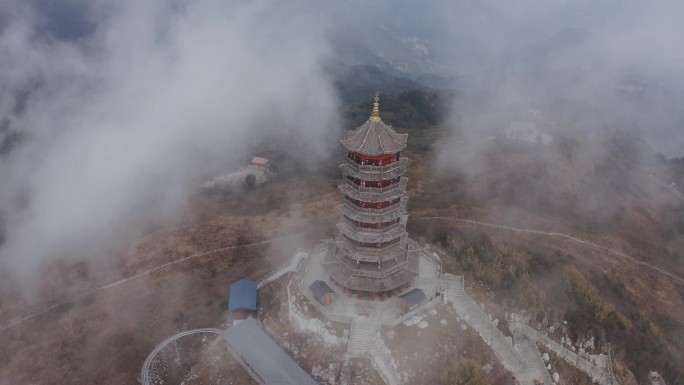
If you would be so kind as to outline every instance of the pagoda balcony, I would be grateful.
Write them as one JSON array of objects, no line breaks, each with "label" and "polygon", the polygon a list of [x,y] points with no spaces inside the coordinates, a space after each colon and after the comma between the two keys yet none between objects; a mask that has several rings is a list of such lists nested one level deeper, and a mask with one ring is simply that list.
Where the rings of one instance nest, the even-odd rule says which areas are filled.
[{"label": "pagoda balcony", "polygon": [[384,223],[401,217],[406,215],[406,205],[408,198],[403,196],[399,203],[381,209],[361,208],[349,202],[342,203],[337,206],[340,212],[351,219],[366,223]]},{"label": "pagoda balcony", "polygon": [[391,163],[387,165],[382,166],[364,165],[359,164],[352,160],[347,158],[345,163],[340,166],[347,165],[351,169],[357,173],[372,174],[381,174],[391,172],[400,168],[405,170],[408,162],[408,158],[402,157],[396,162]]},{"label": "pagoda balcony", "polygon": [[[337,244],[340,257],[343,257],[351,261],[358,261],[376,264],[379,262],[391,261],[405,257],[406,253],[406,243],[404,239],[408,239],[407,236],[395,245],[381,249],[383,251],[379,255],[358,252],[356,246],[349,243],[342,237],[338,238]],[[377,252],[379,249],[373,248],[372,250]]]},{"label": "pagoda balcony", "polygon": [[375,247],[364,247],[355,245],[342,237],[341,247],[345,250],[345,254],[351,259],[369,262],[374,262],[390,260],[398,257],[404,250],[408,236],[406,232],[401,235],[401,239],[396,243],[379,248]]},{"label": "pagoda balcony", "polygon": [[[346,227],[350,229],[355,232],[379,235],[383,234],[394,228],[405,228],[407,221],[407,216],[400,216],[390,221],[384,222],[375,222],[371,223],[363,222],[366,226],[361,225],[357,223],[342,216],[342,221],[339,223],[344,223]],[[382,226],[384,225],[386,227],[374,227],[378,225]]]},{"label": "pagoda balcony", "polygon": [[354,190],[360,193],[365,193],[384,194],[397,188],[397,186],[401,189],[406,190],[408,182],[408,178],[404,177],[401,177],[398,183],[394,183],[384,187],[376,187],[362,186],[355,183],[351,181],[347,180],[345,184],[349,186]]},{"label": "pagoda balcony", "polygon": [[406,168],[399,168],[395,170],[384,173],[365,173],[354,170],[346,164],[342,164],[340,167],[344,176],[348,175],[357,178],[370,181],[375,181],[393,179],[401,176],[406,173]]},{"label": "pagoda balcony", "polygon": [[345,217],[365,223],[370,224],[383,223],[398,219],[403,219],[407,217],[405,209],[396,209],[387,213],[383,214],[370,214],[358,213],[344,204],[338,205],[338,209],[342,215],[342,220]]},{"label": "pagoda balcony", "polygon": [[390,201],[394,199],[402,197],[406,194],[408,179],[402,176],[399,183],[380,188],[372,187],[365,187],[357,185],[350,181],[339,186],[340,191],[349,197],[356,200],[373,203],[378,202]]},{"label": "pagoda balcony", "polygon": [[392,261],[396,259],[401,259],[405,254],[405,248],[401,247],[396,248],[391,250],[385,254],[379,255],[373,255],[354,251],[353,246],[344,245],[341,247],[347,254],[347,258],[353,261],[357,260],[362,262],[373,263],[377,264],[379,262],[384,263],[382,262]]},{"label": "pagoda balcony", "polygon": [[394,224],[382,229],[372,229],[360,228],[350,225],[345,221],[337,224],[338,229],[349,237],[357,241],[369,243],[376,242],[382,242],[396,239],[405,233],[405,224],[400,223]]},{"label": "pagoda balcony", "polygon": [[[380,259],[377,257],[383,257],[379,260],[393,259],[396,251],[402,249],[401,240],[394,245],[390,245],[382,248],[367,247],[363,247],[347,244],[346,243],[345,248],[350,250],[352,255],[358,255],[359,257],[354,256],[353,258],[363,261],[374,262],[372,261],[377,261]],[[391,254],[391,258],[388,256]]]},{"label": "pagoda balcony", "polygon": [[[406,173],[406,169],[405,165],[407,161],[407,158],[403,158],[398,162],[396,162],[390,165],[382,166],[361,166],[352,161],[347,161],[349,162],[340,165],[343,174],[351,176],[355,178],[372,181],[393,179],[403,175]],[[378,169],[385,168],[389,168],[385,171],[381,171],[373,172],[360,170],[358,167],[373,167]],[[351,163],[357,166],[357,167],[352,166]],[[397,166],[391,166],[393,165],[399,165]]]},{"label": "pagoda balcony", "polygon": [[355,262],[342,258],[344,257],[331,251],[326,255],[326,259],[323,264],[327,272],[331,274],[333,280],[350,289],[364,291],[377,292],[393,290],[405,284],[418,275],[418,259],[419,254],[410,252],[404,249],[404,253],[397,262],[392,261],[381,263],[380,270],[377,270],[377,265],[365,266],[357,266]]},{"label": "pagoda balcony", "polygon": [[377,263],[361,263],[357,264],[353,259],[340,255],[335,256],[335,261],[347,274],[358,277],[377,278],[381,279],[389,276],[399,271],[408,267],[410,263],[407,250],[405,248],[395,263],[394,259],[381,262],[379,270]]}]

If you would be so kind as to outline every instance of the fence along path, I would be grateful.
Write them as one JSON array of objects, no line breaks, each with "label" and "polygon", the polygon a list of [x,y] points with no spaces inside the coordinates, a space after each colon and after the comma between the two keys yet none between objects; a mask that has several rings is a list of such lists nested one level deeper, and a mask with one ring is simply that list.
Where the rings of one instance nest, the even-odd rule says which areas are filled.
[{"label": "fence along path", "polygon": [[260,288],[267,284],[276,280],[286,273],[296,271],[301,261],[307,257],[309,253],[306,249],[298,249],[292,259],[287,263],[281,266],[277,269],[268,274],[267,276],[257,282],[257,287]]},{"label": "fence along path", "polygon": [[519,331],[532,340],[543,345],[564,360],[589,375],[593,380],[602,385],[613,385],[618,384],[612,373],[611,363],[609,355],[595,355],[589,356],[591,361],[573,352],[545,335],[540,331],[534,329],[528,325],[512,317],[509,321],[512,329]]},{"label": "fence along path", "polygon": [[219,329],[207,328],[202,329],[198,329],[181,332],[168,338],[158,345],[148,356],[144,362],[141,372],[140,379],[142,385],[154,385],[150,377],[150,368],[157,354],[173,342],[183,337],[198,334],[207,334],[222,335],[223,331]]}]

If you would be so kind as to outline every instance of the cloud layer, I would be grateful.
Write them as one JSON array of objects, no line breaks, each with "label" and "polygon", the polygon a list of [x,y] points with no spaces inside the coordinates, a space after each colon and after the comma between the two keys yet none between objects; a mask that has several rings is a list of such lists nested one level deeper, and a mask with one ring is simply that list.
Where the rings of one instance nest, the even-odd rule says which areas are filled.
[{"label": "cloud layer", "polygon": [[[324,39],[310,31],[322,29],[318,21],[292,6],[266,1],[235,3],[216,1],[189,2],[125,1],[115,3],[93,2],[84,7],[87,21],[94,26],[92,32],[76,39],[62,40],[40,32],[44,22],[34,8],[19,2],[0,10],[5,15],[0,40],[0,118],[4,118],[3,138],[19,133],[20,140],[7,147],[0,160],[0,208],[5,230],[5,242],[0,249],[0,262],[27,271],[48,258],[84,252],[90,253],[138,233],[149,221],[176,215],[183,206],[198,174],[219,166],[234,167],[245,157],[248,145],[261,135],[278,132],[312,148],[321,148],[331,134],[331,123],[335,121],[336,98],[319,65],[329,53]],[[312,157],[324,154],[313,150]],[[298,15],[284,19],[283,14]]]}]

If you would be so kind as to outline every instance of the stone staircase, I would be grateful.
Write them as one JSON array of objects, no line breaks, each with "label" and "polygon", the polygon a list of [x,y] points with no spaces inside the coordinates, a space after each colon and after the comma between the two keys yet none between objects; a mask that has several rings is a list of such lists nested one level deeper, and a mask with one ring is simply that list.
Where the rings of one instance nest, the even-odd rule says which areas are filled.
[{"label": "stone staircase", "polygon": [[614,385],[617,383],[612,372],[610,356],[602,354],[586,357],[582,357],[540,332],[521,322],[509,323],[511,331],[516,335],[516,346],[520,348],[518,341],[518,335],[522,335],[532,343],[539,343],[553,352],[560,358],[586,373],[597,383],[601,385]]},{"label": "stone staircase", "polygon": [[459,300],[463,294],[463,292],[461,288],[460,288],[456,285],[451,284],[447,286],[446,292],[447,302],[454,302]]},{"label": "stone staircase", "polygon": [[487,319],[486,315],[473,299],[463,293],[453,299],[454,308],[460,316],[478,332],[483,339],[492,349],[504,367],[512,372],[521,385],[535,385],[535,380],[545,384],[552,384],[538,349],[534,343],[528,339],[522,338],[513,346],[509,341],[493,323]]},{"label": "stone staircase", "polygon": [[[548,373],[541,357],[541,354],[535,342],[529,339],[526,335],[522,334],[520,335],[516,334],[514,339],[515,343],[515,349],[519,351],[523,357],[527,357],[528,359],[523,367],[519,368],[516,377],[520,383],[534,383],[535,380],[546,384],[552,384],[552,380]],[[536,356],[536,359],[532,359]]]},{"label": "stone staircase", "polygon": [[380,329],[380,323],[376,318],[365,316],[359,316],[352,319],[351,329],[347,349],[347,353],[351,356],[358,356],[368,352],[372,345],[376,334]]},{"label": "stone staircase", "polygon": [[399,385],[399,381],[396,376],[396,371],[390,367],[387,355],[386,357],[383,348],[378,344],[373,344],[376,346],[372,346],[369,351],[373,364],[380,373],[387,384],[388,385]]},{"label": "stone staircase", "polygon": [[399,385],[394,368],[390,368],[390,363],[388,358],[385,353],[384,344],[379,336],[381,325],[379,317],[371,315],[372,316],[357,316],[352,321],[347,351],[347,355],[351,357],[365,356],[370,357],[373,364],[388,385]]}]

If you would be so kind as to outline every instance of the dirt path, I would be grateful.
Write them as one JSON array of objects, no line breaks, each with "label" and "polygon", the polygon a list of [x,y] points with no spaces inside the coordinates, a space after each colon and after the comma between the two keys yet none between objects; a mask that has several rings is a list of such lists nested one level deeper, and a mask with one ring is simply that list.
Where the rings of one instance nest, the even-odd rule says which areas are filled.
[{"label": "dirt path", "polygon": [[588,246],[600,250],[609,252],[638,264],[649,268],[657,272],[667,276],[675,280],[680,283],[684,283],[684,278],[651,264],[637,259],[623,252],[590,242],[567,234],[555,232],[547,232],[539,230],[520,228],[466,219],[451,217],[419,217],[411,219],[424,221],[431,220],[440,220],[465,223],[479,225],[494,228],[517,232],[563,238],[567,239],[576,243]]},{"label": "dirt path", "polygon": [[658,185],[666,189],[671,193],[675,195],[679,199],[684,201],[684,194],[683,194],[678,190],[674,187],[674,183],[673,183],[669,185],[658,180],[651,174],[647,175]]},{"label": "dirt path", "polygon": [[92,294],[107,290],[124,284],[128,282],[148,275],[156,271],[175,265],[197,258],[224,251],[241,248],[254,247],[305,234],[307,231],[300,232],[272,238],[256,242],[245,244],[228,246],[198,253],[175,260],[155,267],[112,283],[93,289],[87,291],[51,306],[43,310],[21,318],[17,320],[8,323],[0,327],[0,331],[8,329],[21,324],[27,321]]}]

